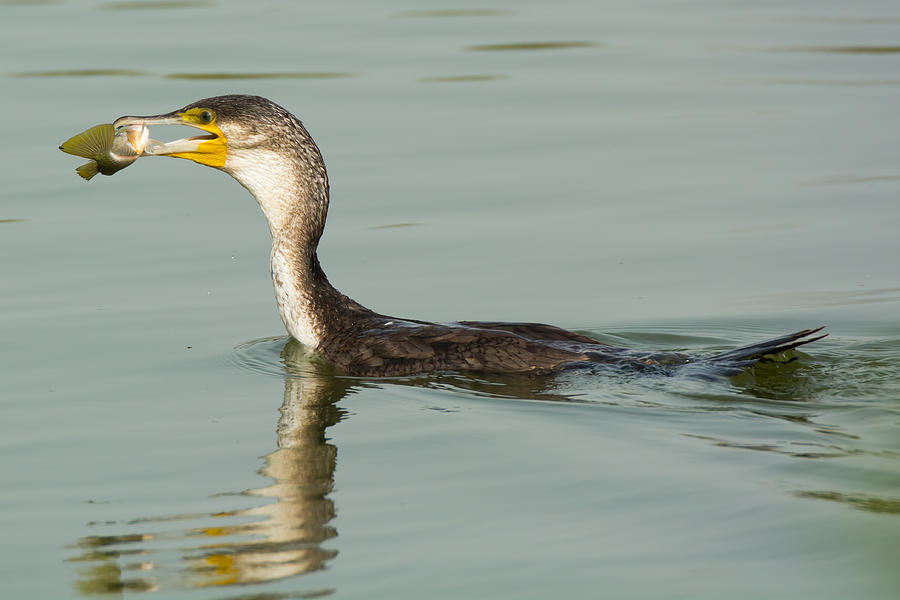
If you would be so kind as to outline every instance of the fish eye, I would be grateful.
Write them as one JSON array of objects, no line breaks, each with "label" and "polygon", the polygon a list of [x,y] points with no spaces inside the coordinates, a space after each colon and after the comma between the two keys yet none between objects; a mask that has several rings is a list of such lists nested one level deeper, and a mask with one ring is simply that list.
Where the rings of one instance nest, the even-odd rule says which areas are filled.
[{"label": "fish eye", "polygon": [[207,110],[203,110],[199,116],[201,123],[206,124],[210,124],[213,118],[211,112]]}]

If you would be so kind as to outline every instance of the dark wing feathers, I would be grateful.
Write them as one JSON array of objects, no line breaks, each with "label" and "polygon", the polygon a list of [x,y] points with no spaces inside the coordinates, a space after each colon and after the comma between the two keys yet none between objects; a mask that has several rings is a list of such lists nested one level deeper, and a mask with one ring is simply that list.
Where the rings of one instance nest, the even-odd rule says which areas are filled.
[{"label": "dark wing feathers", "polygon": [[474,328],[506,331],[528,339],[548,341],[563,341],[599,345],[597,341],[587,336],[579,334],[551,325],[539,323],[518,323],[496,322],[466,321],[460,321],[461,325]]},{"label": "dark wing feathers", "polygon": [[500,372],[549,372],[569,362],[586,360],[585,354],[543,344],[500,329],[480,329],[433,324],[415,326],[383,327],[369,330],[346,341],[334,340],[328,346],[342,348],[339,352],[329,357],[337,366],[355,375],[402,375],[439,370],[466,370]]},{"label": "dark wing feathers", "polygon": [[451,325],[395,320],[380,316],[365,327],[343,331],[329,338],[320,348],[326,359],[350,374],[360,376],[399,376],[443,370],[544,374],[578,365],[616,365],[637,370],[673,374],[684,369],[730,376],[764,356],[778,353],[820,339],[820,328],[807,330],[707,357],[692,357],[678,353],[648,353],[607,346],[585,336],[549,325],[529,323],[503,323],[466,321]]}]

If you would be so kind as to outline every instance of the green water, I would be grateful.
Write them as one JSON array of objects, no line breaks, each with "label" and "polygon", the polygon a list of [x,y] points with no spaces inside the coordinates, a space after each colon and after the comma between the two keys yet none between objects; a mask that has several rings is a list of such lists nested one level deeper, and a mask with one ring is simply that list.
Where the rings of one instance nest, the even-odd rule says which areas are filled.
[{"label": "green water", "polygon": [[[892,2],[805,2],[308,3],[286,2],[0,2],[4,188],[0,200],[0,457],[0,597],[9,598],[110,597],[151,593],[152,597],[238,599],[263,598],[895,598],[900,581],[900,149],[900,12]],[[823,323],[832,334],[785,364],[770,364],[719,383],[575,372],[549,380],[442,375],[381,381],[337,377],[284,337],[268,278],[269,241],[263,217],[245,190],[223,174],[184,161],[146,158],[112,177],[83,182],[57,145],[74,133],[125,114],[156,114],[223,92],[268,96],[300,116],[326,156],[333,202],[319,257],[335,286],[375,310],[418,319],[542,320],[631,347],[713,352]]]}]

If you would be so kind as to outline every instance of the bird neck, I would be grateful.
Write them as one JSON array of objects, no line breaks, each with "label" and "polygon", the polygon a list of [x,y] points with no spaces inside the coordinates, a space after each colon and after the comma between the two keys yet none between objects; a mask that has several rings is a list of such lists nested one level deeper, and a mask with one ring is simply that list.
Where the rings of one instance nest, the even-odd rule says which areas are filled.
[{"label": "bird neck", "polygon": [[338,294],[328,281],[319,264],[314,248],[311,250],[296,240],[286,237],[273,238],[271,258],[271,273],[277,305],[283,322],[288,332],[299,341],[308,346],[317,347],[324,338],[323,309],[328,303],[328,297],[333,297]]},{"label": "bird neck", "polygon": [[316,252],[325,224],[329,202],[329,186],[324,164],[314,143],[301,146],[296,155],[273,152],[263,157],[252,155],[248,158],[239,153],[234,153],[224,169],[245,187],[256,199],[266,218],[273,241],[271,256],[271,272],[277,304],[285,327],[292,337],[310,347],[319,348],[324,340],[373,313],[340,293],[331,285],[320,265]]},{"label": "bird neck", "polygon": [[271,272],[277,304],[284,324],[290,335],[307,346],[318,348],[325,339],[359,322],[364,317],[373,313],[339,292],[328,280],[319,262],[316,251],[324,226],[327,198],[327,194],[324,203],[317,203],[318,211],[312,210],[310,204],[305,204],[305,210],[298,210],[273,237],[271,260]]}]

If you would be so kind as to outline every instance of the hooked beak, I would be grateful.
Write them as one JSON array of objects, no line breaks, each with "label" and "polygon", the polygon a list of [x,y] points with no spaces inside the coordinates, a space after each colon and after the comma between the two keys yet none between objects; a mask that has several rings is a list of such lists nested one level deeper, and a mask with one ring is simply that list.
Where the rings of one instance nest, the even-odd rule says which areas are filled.
[{"label": "hooked beak", "polygon": [[[193,114],[176,111],[171,113],[154,116],[122,116],[112,124],[118,132],[123,127],[127,128],[126,135],[129,142],[140,155],[169,156],[191,160],[200,164],[220,168],[224,166],[227,148],[227,142],[225,136],[215,123],[204,124],[198,121]],[[205,134],[180,139],[165,143],[154,139],[149,139],[141,152],[137,150],[140,146],[130,133],[134,131],[139,131],[143,128],[137,126],[152,126],[155,125],[185,125],[202,130]]]}]

